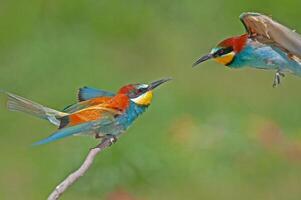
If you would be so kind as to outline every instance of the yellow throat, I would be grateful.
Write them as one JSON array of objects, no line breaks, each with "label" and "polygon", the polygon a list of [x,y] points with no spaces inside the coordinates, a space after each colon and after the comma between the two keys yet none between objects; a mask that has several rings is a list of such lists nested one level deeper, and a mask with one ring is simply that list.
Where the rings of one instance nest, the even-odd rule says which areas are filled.
[{"label": "yellow throat", "polygon": [[153,93],[151,90],[135,98],[131,99],[133,102],[139,105],[147,106],[150,105],[153,97]]},{"label": "yellow throat", "polygon": [[226,65],[230,63],[231,63],[234,58],[235,54],[234,52],[231,52],[227,54],[220,57],[218,57],[214,58],[215,61],[221,64]]}]

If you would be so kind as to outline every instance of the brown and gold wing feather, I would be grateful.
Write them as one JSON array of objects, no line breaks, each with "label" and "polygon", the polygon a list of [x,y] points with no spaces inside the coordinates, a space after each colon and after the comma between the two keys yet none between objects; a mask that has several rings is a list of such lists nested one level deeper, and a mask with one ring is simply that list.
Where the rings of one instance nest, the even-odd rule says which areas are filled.
[{"label": "brown and gold wing feather", "polygon": [[98,104],[100,105],[91,106],[75,112],[60,119],[61,120],[60,129],[68,126],[72,126],[92,121],[100,120],[105,119],[109,119],[113,121],[114,121],[115,117],[121,115],[122,113],[120,110],[108,107],[106,104]]},{"label": "brown and gold wing feather", "polygon": [[299,34],[274,20],[272,18],[262,14],[256,13],[251,13],[249,12],[241,14],[240,18],[251,38],[253,38],[262,43],[278,47],[287,53],[291,57],[296,57],[301,60],[301,37]]}]

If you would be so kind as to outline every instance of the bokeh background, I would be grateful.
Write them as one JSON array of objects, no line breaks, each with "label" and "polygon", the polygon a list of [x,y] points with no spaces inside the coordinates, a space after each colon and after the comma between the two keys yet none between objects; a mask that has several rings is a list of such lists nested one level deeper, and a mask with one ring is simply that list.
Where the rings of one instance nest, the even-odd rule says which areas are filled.
[{"label": "bokeh background", "polygon": [[[300,200],[301,194],[301,79],[289,74],[278,89],[272,89],[273,72],[256,70],[231,70],[210,61],[192,70],[191,65],[195,59],[207,52],[218,42],[226,37],[243,33],[244,29],[238,18],[243,11],[254,11],[269,14],[279,21],[301,32],[301,0],[255,0],[251,1],[223,0],[148,1],[130,0],[59,0],[37,0],[17,1],[1,0],[0,8],[0,88],[15,93],[53,108],[61,109],[76,101],[77,88],[85,85],[115,91],[122,85],[129,83],[148,82],[163,77],[173,77],[174,81],[156,90],[153,103],[146,113],[138,119],[125,135],[114,145],[99,156],[87,174],[83,177],[64,194],[63,199],[152,200],[210,199]],[[79,166],[90,148],[98,143],[91,137],[74,137],[39,147],[30,147],[32,143],[51,134],[56,129],[46,122],[20,113],[9,112],[5,107],[5,95],[0,96],[0,199],[45,199],[58,182]]]}]

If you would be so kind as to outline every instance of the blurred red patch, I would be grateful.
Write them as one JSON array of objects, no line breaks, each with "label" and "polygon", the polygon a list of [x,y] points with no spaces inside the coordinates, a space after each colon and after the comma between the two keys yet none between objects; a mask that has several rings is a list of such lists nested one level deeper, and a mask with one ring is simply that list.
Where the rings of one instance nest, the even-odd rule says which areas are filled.
[{"label": "blurred red patch", "polygon": [[111,192],[113,193],[110,193],[106,199],[107,200],[138,200],[138,199],[133,197],[133,195],[123,189],[116,189],[118,190]]}]

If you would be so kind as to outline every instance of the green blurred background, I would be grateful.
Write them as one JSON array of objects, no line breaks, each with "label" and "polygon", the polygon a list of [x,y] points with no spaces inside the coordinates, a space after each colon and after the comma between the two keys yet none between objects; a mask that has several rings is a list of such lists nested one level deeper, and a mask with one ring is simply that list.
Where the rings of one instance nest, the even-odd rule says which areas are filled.
[{"label": "green blurred background", "polygon": [[[265,0],[242,1],[232,0],[189,0],[183,1],[95,0],[59,1],[23,0],[17,1],[1,0],[0,6],[0,87],[53,108],[61,109],[75,101],[77,88],[85,85],[115,91],[122,85],[129,83],[148,82],[163,77],[173,77],[174,81],[156,90],[153,103],[148,110],[115,145],[98,156],[94,164],[87,174],[83,177],[64,194],[63,199],[78,199],[141,200],[222,199],[301,200],[301,79],[289,74],[278,89],[272,89],[273,72],[254,70],[230,70],[211,61],[192,69],[191,64],[218,42],[226,37],[243,33],[244,29],[238,18],[243,11],[254,11],[270,14],[279,21],[301,32],[301,0]],[[59,181],[80,165],[89,149],[98,143],[92,137],[73,137],[47,145],[32,148],[30,144],[49,135],[56,129],[46,122],[23,114],[9,112],[5,107],[5,98],[3,94],[0,98],[0,124],[1,128],[0,145],[0,199],[45,199]]]}]

